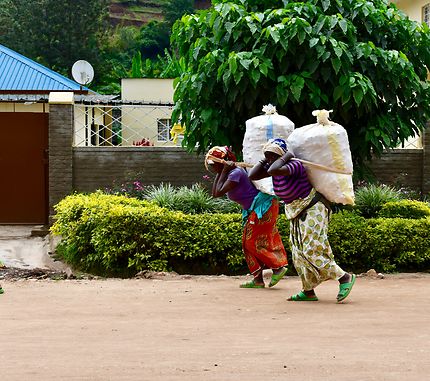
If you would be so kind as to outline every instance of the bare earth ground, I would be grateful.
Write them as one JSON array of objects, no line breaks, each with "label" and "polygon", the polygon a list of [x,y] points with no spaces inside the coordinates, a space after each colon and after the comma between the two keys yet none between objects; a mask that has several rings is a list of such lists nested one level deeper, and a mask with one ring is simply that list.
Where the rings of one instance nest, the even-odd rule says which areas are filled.
[{"label": "bare earth ground", "polygon": [[298,277],[286,278],[273,289],[251,290],[237,288],[245,277],[199,277],[167,275],[144,279],[118,280],[1,280],[5,293],[0,296],[0,376],[1,381],[24,380],[245,380],[429,380],[430,371],[430,276],[426,274],[388,276],[382,279],[359,277],[349,298],[343,304],[336,304],[337,283],[333,281],[322,284],[318,289],[319,303],[287,302],[286,297],[300,289]]}]

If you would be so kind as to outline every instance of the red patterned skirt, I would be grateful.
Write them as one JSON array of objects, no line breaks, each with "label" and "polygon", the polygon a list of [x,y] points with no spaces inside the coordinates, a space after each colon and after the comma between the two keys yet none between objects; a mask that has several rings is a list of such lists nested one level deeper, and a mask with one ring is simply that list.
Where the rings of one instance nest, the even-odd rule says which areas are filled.
[{"label": "red patterned skirt", "polygon": [[254,210],[249,216],[243,231],[242,242],[244,255],[251,274],[255,273],[266,268],[276,269],[288,264],[286,252],[276,225],[279,209],[279,202],[274,198],[272,204],[268,211],[259,220]]}]

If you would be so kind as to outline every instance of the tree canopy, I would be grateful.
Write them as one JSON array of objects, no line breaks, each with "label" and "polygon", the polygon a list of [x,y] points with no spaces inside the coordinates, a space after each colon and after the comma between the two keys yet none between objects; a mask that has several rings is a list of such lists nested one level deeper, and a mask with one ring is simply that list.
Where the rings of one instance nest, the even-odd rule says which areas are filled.
[{"label": "tree canopy", "polygon": [[64,74],[69,73],[74,62],[79,59],[85,59],[94,64],[98,58],[98,51],[97,47],[99,38],[105,29],[108,12],[108,0],[94,0],[90,1],[82,0],[0,0],[0,42],[13,49],[47,66]]},{"label": "tree canopy", "polygon": [[355,164],[361,164],[365,158],[381,154],[384,148],[391,148],[423,129],[430,116],[430,90],[426,79],[430,61],[430,35],[428,26],[414,22],[386,0],[312,0],[306,1],[245,0],[215,1],[213,8],[193,15],[187,15],[175,23],[172,34],[172,45],[185,62],[185,72],[176,80],[174,120],[181,120],[186,127],[184,143],[190,150],[196,148],[201,151],[214,144],[230,144],[240,152],[246,120],[261,113],[262,106],[268,103],[276,104],[279,113],[288,116],[298,127],[315,122],[312,111],[316,109],[333,109],[332,119],[346,127]]}]

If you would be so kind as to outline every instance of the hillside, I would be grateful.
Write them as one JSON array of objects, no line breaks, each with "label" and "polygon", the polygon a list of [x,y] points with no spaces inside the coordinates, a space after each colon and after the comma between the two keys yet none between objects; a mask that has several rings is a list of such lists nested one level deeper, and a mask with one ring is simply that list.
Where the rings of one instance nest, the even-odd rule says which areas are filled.
[{"label": "hillside", "polygon": [[136,1],[110,0],[110,18],[112,25],[116,25],[120,24],[127,25],[133,25],[140,26],[147,23],[152,20],[162,20],[161,6],[162,0],[140,0]]},{"label": "hillside", "polygon": [[[153,20],[157,20],[159,21],[163,19],[161,4],[165,1],[163,0],[110,0],[110,18],[112,25],[116,25],[120,24],[141,26]],[[210,7],[210,0],[196,0],[194,5],[196,9],[204,9]]]}]

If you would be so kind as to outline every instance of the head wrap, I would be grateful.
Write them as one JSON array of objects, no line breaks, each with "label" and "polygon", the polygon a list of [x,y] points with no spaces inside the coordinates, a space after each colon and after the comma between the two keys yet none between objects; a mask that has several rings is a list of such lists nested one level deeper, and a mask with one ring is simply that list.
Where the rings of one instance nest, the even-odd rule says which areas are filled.
[{"label": "head wrap", "polygon": [[282,139],[278,138],[277,139],[273,139],[268,141],[263,147],[263,153],[268,152],[272,152],[281,156],[285,154],[288,151],[286,142]]},{"label": "head wrap", "polygon": [[225,146],[215,146],[210,149],[206,155],[205,160],[205,166],[207,170],[208,168],[208,164],[214,164],[214,161],[210,159],[211,156],[215,158],[216,158],[228,161],[236,161],[236,157],[229,147]]}]

